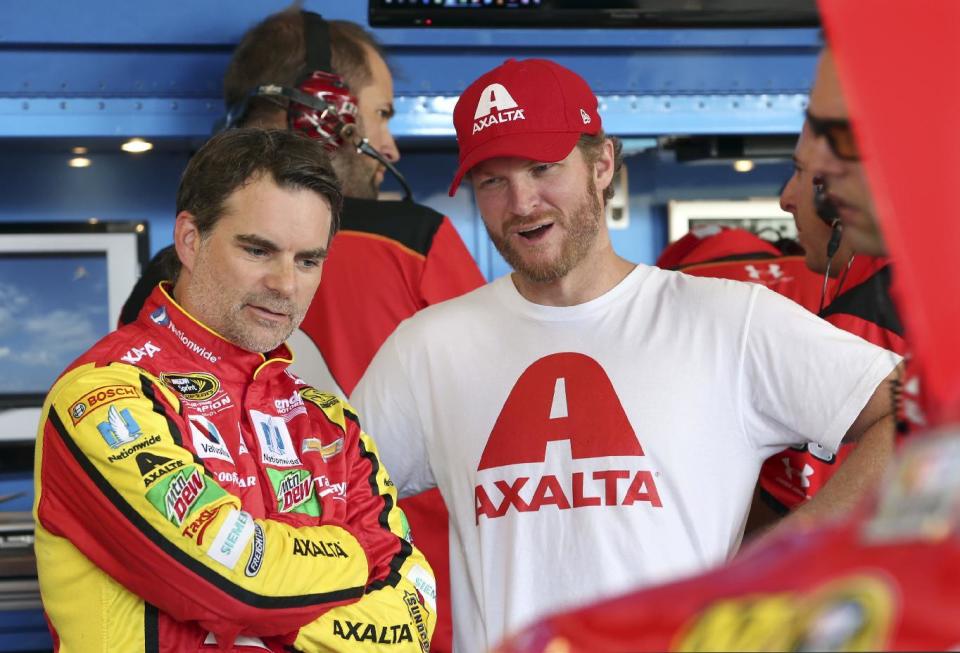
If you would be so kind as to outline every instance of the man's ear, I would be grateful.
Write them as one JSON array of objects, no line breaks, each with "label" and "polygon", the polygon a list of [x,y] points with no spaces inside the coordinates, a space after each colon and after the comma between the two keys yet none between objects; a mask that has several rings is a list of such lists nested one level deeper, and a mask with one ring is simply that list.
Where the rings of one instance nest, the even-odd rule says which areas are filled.
[{"label": "man's ear", "polygon": [[192,273],[201,243],[201,235],[197,227],[195,217],[189,212],[184,210],[179,213],[176,218],[174,233],[174,246],[183,268]]},{"label": "man's ear", "polygon": [[606,189],[612,182],[615,170],[614,160],[615,161],[613,140],[612,142],[609,138],[605,138],[602,146],[601,153],[594,166],[594,170],[596,185],[598,189]]}]

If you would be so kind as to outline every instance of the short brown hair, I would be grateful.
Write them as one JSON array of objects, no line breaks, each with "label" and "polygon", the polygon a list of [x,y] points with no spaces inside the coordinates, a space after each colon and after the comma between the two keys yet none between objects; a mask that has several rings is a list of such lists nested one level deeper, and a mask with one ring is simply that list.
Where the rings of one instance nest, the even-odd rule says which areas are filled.
[{"label": "short brown hair", "polygon": [[[227,108],[238,105],[254,87],[264,84],[273,84],[290,87],[295,85],[306,66],[306,56],[304,18],[298,2],[286,9],[270,16],[247,32],[237,46],[224,77],[224,98]],[[339,20],[328,21],[332,72],[342,77],[351,93],[355,95],[372,80],[367,47],[383,57],[382,49],[373,36],[356,23]],[[270,98],[252,98],[242,124],[249,125],[261,124],[275,118],[278,111],[286,108],[282,100]]]},{"label": "short brown hair", "polygon": [[610,184],[603,191],[604,206],[615,194],[615,179],[623,165],[622,146],[622,141],[614,136],[608,136],[602,131],[596,134],[581,134],[577,146],[589,167],[597,163],[601,155],[603,144],[607,139],[613,143],[614,151],[614,174]]},{"label": "short brown hair", "polygon": [[341,188],[322,143],[295,132],[279,129],[240,128],[224,131],[210,139],[190,160],[181,178],[176,204],[177,215],[184,210],[191,213],[201,237],[206,237],[222,215],[225,202],[237,189],[268,174],[280,188],[295,190],[309,190],[323,197],[329,203],[331,214],[331,239],[338,229],[342,204]]}]

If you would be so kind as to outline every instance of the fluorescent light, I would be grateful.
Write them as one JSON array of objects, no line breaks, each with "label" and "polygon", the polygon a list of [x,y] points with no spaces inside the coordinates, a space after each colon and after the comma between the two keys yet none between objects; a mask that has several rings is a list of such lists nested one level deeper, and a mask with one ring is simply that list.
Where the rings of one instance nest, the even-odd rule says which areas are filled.
[{"label": "fluorescent light", "polygon": [[85,168],[91,166],[91,159],[84,157],[75,157],[68,160],[68,166],[75,168]]},{"label": "fluorescent light", "polygon": [[129,153],[142,153],[153,149],[153,144],[140,138],[132,138],[120,146],[122,150]]},{"label": "fluorescent light", "polygon": [[745,173],[749,172],[753,170],[755,166],[754,162],[751,160],[745,159],[734,161],[733,168],[738,172]]}]

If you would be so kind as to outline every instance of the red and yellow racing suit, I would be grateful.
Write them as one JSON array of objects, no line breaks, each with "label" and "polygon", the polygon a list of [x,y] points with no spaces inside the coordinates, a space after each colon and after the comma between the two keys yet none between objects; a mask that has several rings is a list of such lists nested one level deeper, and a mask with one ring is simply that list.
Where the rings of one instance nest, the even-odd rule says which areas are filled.
[{"label": "red and yellow racing suit", "polygon": [[58,651],[311,651],[358,650],[427,651],[436,618],[434,579],[428,563],[409,542],[409,529],[372,440],[363,432],[351,407],[336,397],[316,391],[286,369],[292,357],[285,345],[265,355],[239,349],[187,315],[160,285],[149,298],[137,321],[107,336],[67,369],[49,393],[39,431],[35,473],[36,552],[42,597]]}]

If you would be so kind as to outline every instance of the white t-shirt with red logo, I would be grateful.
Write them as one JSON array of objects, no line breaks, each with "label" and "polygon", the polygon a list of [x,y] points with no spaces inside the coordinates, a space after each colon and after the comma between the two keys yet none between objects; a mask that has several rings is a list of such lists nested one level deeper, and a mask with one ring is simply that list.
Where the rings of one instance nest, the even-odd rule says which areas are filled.
[{"label": "white t-shirt with red logo", "polygon": [[593,301],[571,307],[540,306],[524,300],[507,276],[462,297],[428,308],[401,324],[378,353],[351,397],[402,496],[438,485],[451,513],[451,569],[455,647],[462,653],[487,650],[509,632],[546,613],[698,571],[727,559],[737,549],[761,463],[774,452],[810,438],[833,451],[874,390],[897,362],[888,352],[835,328],[790,301],[759,286],[638,266],[617,286]]}]

